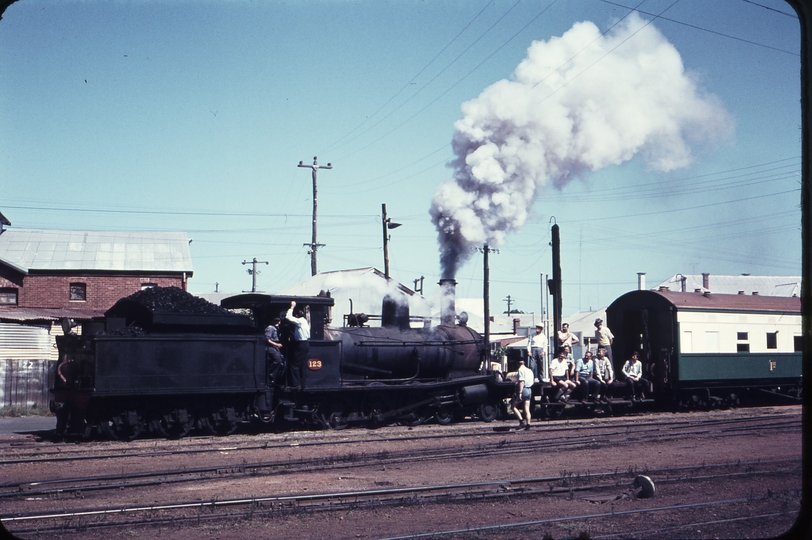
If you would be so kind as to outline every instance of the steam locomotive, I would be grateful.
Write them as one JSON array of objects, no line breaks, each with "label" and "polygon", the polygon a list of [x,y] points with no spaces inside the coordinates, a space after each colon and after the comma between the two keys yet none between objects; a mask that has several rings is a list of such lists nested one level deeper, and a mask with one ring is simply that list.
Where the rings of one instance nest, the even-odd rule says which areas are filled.
[{"label": "steam locomotive", "polygon": [[[363,317],[354,317],[354,326],[335,328],[329,325],[332,300],[329,296],[301,297],[257,294],[234,295],[217,306],[175,288],[155,288],[121,299],[100,318],[84,323],[76,333],[68,320],[63,323],[63,336],[57,336],[59,355],[52,407],[57,417],[57,437],[71,434],[85,437],[97,432],[118,440],[131,440],[150,430],[171,438],[183,437],[196,427],[217,435],[232,434],[241,424],[252,423],[260,426],[317,425],[338,429],[354,424],[379,425],[391,422],[417,424],[432,418],[443,424],[469,414],[487,422],[496,419],[503,400],[513,393],[513,384],[482,368],[486,354],[481,336],[467,326],[450,324],[413,328],[409,310],[388,297],[382,302],[381,327],[365,327]],[[294,302],[308,309],[311,331],[310,352],[301,372],[301,386],[290,387],[289,369],[266,358],[265,328]],[[284,356],[288,356],[292,331],[283,322],[280,328]]]}]

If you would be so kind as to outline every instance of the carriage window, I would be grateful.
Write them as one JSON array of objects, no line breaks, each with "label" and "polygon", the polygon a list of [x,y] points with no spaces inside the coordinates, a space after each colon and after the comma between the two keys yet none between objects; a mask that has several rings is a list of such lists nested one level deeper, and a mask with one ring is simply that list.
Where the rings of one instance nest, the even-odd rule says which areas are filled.
[{"label": "carriage window", "polygon": [[767,349],[777,349],[777,332],[773,332],[771,333],[767,333]]},{"label": "carriage window", "polygon": [[683,331],[683,336],[681,346],[681,351],[684,353],[689,353],[693,352],[693,337],[691,331]]},{"label": "carriage window", "polygon": [[748,340],[749,334],[748,332],[737,332],[737,339],[740,343],[737,343],[737,352],[746,353],[750,351],[750,344],[745,342]]},{"label": "carriage window", "polygon": [[69,301],[86,301],[86,283],[70,283],[69,296]]}]

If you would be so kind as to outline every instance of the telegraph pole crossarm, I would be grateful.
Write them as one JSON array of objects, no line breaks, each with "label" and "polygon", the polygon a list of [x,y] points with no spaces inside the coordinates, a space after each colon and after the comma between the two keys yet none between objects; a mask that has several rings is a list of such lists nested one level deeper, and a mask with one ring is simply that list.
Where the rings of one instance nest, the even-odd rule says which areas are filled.
[{"label": "telegraph pole crossarm", "polygon": [[308,253],[311,255],[311,269],[313,277],[318,273],[317,268],[317,251],[319,247],[323,247],[325,244],[319,244],[317,240],[317,173],[318,169],[332,169],[331,162],[325,166],[317,164],[317,157],[313,157],[313,165],[305,165],[301,160],[297,167],[306,168],[310,168],[312,172],[313,198],[312,227],[312,239],[310,244],[305,243],[304,246],[309,246],[310,249]]},{"label": "telegraph pole crossarm", "polygon": [[253,293],[257,292],[256,283],[256,277],[259,272],[257,269],[257,264],[264,264],[268,265],[270,263],[267,261],[259,261],[254,257],[252,261],[243,261],[242,265],[251,264],[252,268],[248,269],[248,273],[252,276],[252,287],[251,292]]}]

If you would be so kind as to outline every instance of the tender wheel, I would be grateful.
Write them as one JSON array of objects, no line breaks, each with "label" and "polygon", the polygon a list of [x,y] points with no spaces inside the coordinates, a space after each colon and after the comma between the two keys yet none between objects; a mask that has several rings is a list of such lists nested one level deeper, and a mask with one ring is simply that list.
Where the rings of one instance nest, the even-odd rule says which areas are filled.
[{"label": "tender wheel", "polygon": [[157,417],[153,421],[153,427],[165,437],[169,439],[176,439],[186,436],[194,426],[194,416],[188,413],[187,409],[176,409],[170,412],[167,412]]},{"label": "tender wheel", "polygon": [[201,420],[201,424],[204,429],[211,434],[220,436],[232,434],[236,431],[239,425],[239,418],[233,408],[222,408],[217,411],[206,414]]},{"label": "tender wheel", "polygon": [[143,431],[145,427],[145,421],[143,415],[136,411],[123,411],[118,414],[110,417],[99,424],[99,431],[113,439],[123,441],[131,441],[138,437]]},{"label": "tender wheel", "polygon": [[499,408],[497,403],[493,400],[487,400],[479,406],[477,413],[479,419],[485,422],[491,422],[495,420],[498,416],[499,412]]}]

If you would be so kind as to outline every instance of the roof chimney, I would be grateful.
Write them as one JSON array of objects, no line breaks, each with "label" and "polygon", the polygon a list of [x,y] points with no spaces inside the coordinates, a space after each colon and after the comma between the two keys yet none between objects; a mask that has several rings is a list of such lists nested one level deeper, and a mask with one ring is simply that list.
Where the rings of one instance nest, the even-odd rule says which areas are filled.
[{"label": "roof chimney", "polygon": [[645,281],[646,274],[642,272],[638,272],[637,274],[638,278],[638,290],[645,290],[646,288],[646,279]]},{"label": "roof chimney", "polygon": [[518,318],[514,318],[513,321],[513,334],[518,336],[518,332],[520,324],[520,319]]},{"label": "roof chimney", "polygon": [[759,292],[757,291],[753,291],[752,294],[754,296],[758,296],[759,294]]},{"label": "roof chimney", "polygon": [[708,273],[702,273],[702,284],[703,288],[708,289],[710,289],[709,284],[709,278],[710,274]]}]

